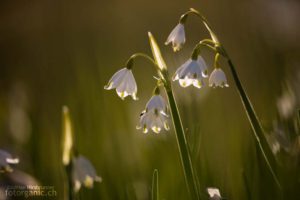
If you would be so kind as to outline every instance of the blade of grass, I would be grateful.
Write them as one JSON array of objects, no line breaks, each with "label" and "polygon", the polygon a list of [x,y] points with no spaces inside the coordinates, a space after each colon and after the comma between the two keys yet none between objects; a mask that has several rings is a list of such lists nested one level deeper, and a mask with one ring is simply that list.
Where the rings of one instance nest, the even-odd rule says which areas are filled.
[{"label": "blade of grass", "polygon": [[152,182],[152,200],[159,200],[159,194],[158,179],[158,171],[156,168],[153,173]]},{"label": "blade of grass", "polygon": [[265,137],[263,129],[259,121],[252,105],[241,83],[234,66],[231,60],[228,57],[228,63],[232,74],[239,94],[245,110],[250,123],[253,130],[254,137],[257,145],[260,150],[269,170],[276,184],[280,190],[282,189],[281,185],[277,176],[272,166],[276,166],[276,160]]}]

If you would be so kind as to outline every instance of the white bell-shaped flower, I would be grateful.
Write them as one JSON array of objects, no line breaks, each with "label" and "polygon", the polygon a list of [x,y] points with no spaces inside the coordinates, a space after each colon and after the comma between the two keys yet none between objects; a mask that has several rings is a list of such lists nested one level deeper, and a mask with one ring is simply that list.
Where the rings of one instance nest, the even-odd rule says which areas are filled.
[{"label": "white bell-shaped flower", "polygon": [[187,87],[191,85],[193,85],[198,88],[200,88],[203,86],[204,82],[203,83],[203,78],[207,77],[207,67],[202,57],[199,56],[197,60],[191,59],[188,60],[182,65],[177,69],[173,77],[173,81],[179,80],[179,84],[183,87]]},{"label": "white bell-shaped flower", "polygon": [[149,129],[156,133],[160,133],[160,131],[164,128],[165,130],[169,130],[168,120],[168,116],[162,113],[158,113],[160,112],[156,109],[147,112],[145,111],[141,114],[139,127],[138,125],[137,128],[138,129],[143,129],[143,133],[147,133]]},{"label": "white bell-shaped flower", "polygon": [[209,86],[212,87],[223,87],[221,88],[225,87],[229,87],[229,85],[227,83],[227,79],[225,74],[223,70],[219,68],[215,68],[211,74],[209,78]]},{"label": "white bell-shaped flower", "polygon": [[209,195],[209,199],[212,200],[221,200],[222,198],[220,192],[218,188],[207,188],[207,191]]},{"label": "white bell-shaped flower", "polygon": [[73,158],[72,178],[73,178],[74,185],[74,189],[77,193],[83,184],[86,188],[92,188],[94,184],[95,180],[96,182],[100,182],[102,181],[101,177],[97,176],[96,170],[94,168],[90,161],[88,160],[84,157],[80,155],[80,156]]},{"label": "white bell-shaped flower", "polygon": [[108,90],[112,89],[116,89],[117,94],[123,99],[129,95],[135,100],[137,100],[137,85],[131,69],[125,68],[123,68],[115,73],[104,88],[104,89]]},{"label": "white bell-shaped flower", "polygon": [[145,109],[142,113],[140,117],[140,123],[138,127],[137,125],[137,129],[141,129],[142,128],[144,133],[147,133],[149,129],[156,133],[160,133],[160,131],[164,128],[165,130],[169,130],[168,121],[168,117],[167,113],[168,111],[168,107],[166,102],[162,96],[160,95],[160,91],[158,86],[157,86],[154,91],[153,95],[147,103]]},{"label": "white bell-shaped flower", "polygon": [[172,43],[173,51],[175,52],[180,50],[184,44],[185,42],[185,35],[184,24],[180,23],[179,23],[171,32],[167,39],[165,43],[165,45]]},{"label": "white bell-shaped flower", "polygon": [[19,159],[17,158],[13,158],[11,154],[3,150],[0,150],[0,172],[11,172],[13,170],[10,165],[13,164],[17,164],[19,163]]}]

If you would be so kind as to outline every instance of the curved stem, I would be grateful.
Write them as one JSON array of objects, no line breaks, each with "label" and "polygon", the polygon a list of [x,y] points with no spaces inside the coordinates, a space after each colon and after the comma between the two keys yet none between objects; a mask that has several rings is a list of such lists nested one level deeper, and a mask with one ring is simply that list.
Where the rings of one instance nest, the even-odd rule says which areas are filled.
[{"label": "curved stem", "polygon": [[185,13],[181,16],[180,21],[181,23],[185,23],[186,20],[188,15],[190,14],[194,14],[201,19],[201,20],[209,32],[213,41],[217,44],[219,44],[219,41],[216,35],[212,29],[208,21],[204,16],[204,15],[197,10],[193,9],[195,8],[190,8],[190,10]]},{"label": "curved stem", "polygon": [[176,135],[177,143],[179,149],[181,161],[183,166],[185,178],[186,180],[191,199],[196,200],[200,199],[197,187],[197,184],[196,179],[192,165],[191,157],[190,156],[187,141],[184,132],[181,120],[179,113],[173,93],[170,83],[165,88],[167,95],[169,103],[175,131]]},{"label": "curved stem", "polygon": [[[206,47],[214,52],[217,52],[217,49],[215,47],[215,43],[212,41],[208,39],[204,39],[206,40],[201,40],[195,47],[193,51],[194,54],[195,51],[199,51],[201,47]],[[211,42],[213,43],[210,43]]]},{"label": "curved stem", "polygon": [[220,68],[219,63],[220,54],[218,53],[216,53],[214,61],[214,67],[216,68]]},{"label": "curved stem", "polygon": [[255,140],[256,140],[256,144],[260,150],[268,168],[277,186],[281,191],[281,185],[274,170],[271,166],[276,164],[276,160],[267,142],[265,137],[264,132],[257,117],[253,107],[240,81],[234,66],[231,60],[226,51],[222,45],[219,41],[216,35],[213,31],[209,23],[205,17],[197,10],[192,8],[182,15],[180,19],[184,24],[189,14],[194,14],[200,18],[206,27],[210,34],[214,44],[206,43],[211,41],[205,40],[196,45],[195,49],[199,48],[203,45],[212,49],[218,53],[224,56],[227,60],[237,88],[238,92],[240,96],[250,123],[252,127]]},{"label": "curved stem", "polygon": [[126,65],[126,66],[130,66],[131,67],[133,63],[133,60],[137,57],[141,57],[145,58],[151,62],[156,68],[157,70],[157,65],[154,59],[149,56],[149,55],[142,53],[136,53],[132,55],[131,55],[129,59],[127,60]]}]

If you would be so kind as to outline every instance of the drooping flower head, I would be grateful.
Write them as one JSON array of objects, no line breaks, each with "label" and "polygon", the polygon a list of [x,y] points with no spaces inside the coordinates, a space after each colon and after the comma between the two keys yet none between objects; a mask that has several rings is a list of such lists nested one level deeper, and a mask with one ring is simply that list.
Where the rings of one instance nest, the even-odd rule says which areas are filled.
[{"label": "drooping flower head", "polygon": [[165,45],[172,43],[173,51],[175,52],[180,50],[184,44],[185,42],[185,34],[184,25],[183,23],[179,23],[171,32],[168,37],[165,43]]},{"label": "drooping flower head", "polygon": [[179,80],[179,84],[183,87],[187,87],[191,85],[193,85],[198,88],[200,88],[203,86],[204,82],[203,83],[203,78],[207,77],[207,66],[205,62],[201,56],[200,57],[199,55],[197,60],[191,59],[188,60],[182,65],[177,69],[173,77],[173,81]]},{"label": "drooping flower head", "polygon": [[14,164],[18,164],[19,163],[19,159],[17,158],[13,158],[11,154],[3,150],[0,150],[0,172],[12,172],[13,170],[10,165]]},{"label": "drooping flower head", "polygon": [[225,74],[223,70],[219,68],[215,68],[211,74],[209,78],[209,86],[212,87],[221,87],[221,88],[225,87],[229,87],[229,85],[227,83],[227,79]]},{"label": "drooping flower head", "polygon": [[101,177],[97,176],[96,170],[94,168],[90,161],[88,160],[84,157],[80,155],[77,157],[73,158],[73,163],[72,176],[74,184],[75,190],[77,193],[81,187],[81,185],[83,185],[88,188],[92,188],[94,184],[95,180],[96,182],[100,182],[102,181]]},{"label": "drooping flower head", "polygon": [[159,88],[157,86],[154,91],[154,94],[148,102],[147,102],[145,110],[142,113],[140,117],[140,122],[139,126],[136,127],[139,129],[143,129],[143,132],[146,133],[148,132],[148,129],[151,129],[153,132],[158,133],[164,128],[165,130],[169,130],[168,119],[168,114],[167,116],[168,108],[168,107],[164,99],[160,94]]},{"label": "drooping flower head", "polygon": [[207,191],[209,195],[209,199],[212,200],[221,200],[222,198],[220,192],[218,188],[207,188]]},{"label": "drooping flower head", "polygon": [[131,97],[135,100],[139,99],[137,97],[137,85],[131,69],[126,67],[116,72],[109,81],[107,85],[103,88],[107,90],[116,89],[116,91],[120,98],[124,100],[126,96],[133,96]]}]

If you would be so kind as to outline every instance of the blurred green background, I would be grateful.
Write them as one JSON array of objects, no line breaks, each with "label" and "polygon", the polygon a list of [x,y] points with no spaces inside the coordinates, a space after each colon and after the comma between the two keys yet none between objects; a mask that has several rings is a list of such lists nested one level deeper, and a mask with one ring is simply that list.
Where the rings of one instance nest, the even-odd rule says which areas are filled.
[{"label": "blurred green background", "polygon": [[[115,91],[105,91],[103,87],[114,72],[123,67],[128,57],[135,52],[151,53],[146,32],[151,31],[160,45],[171,74],[189,57],[195,44],[200,40],[210,37],[197,17],[189,17],[186,28],[187,43],[179,53],[173,53],[171,48],[163,45],[169,33],[177,23],[180,15],[191,7],[201,10],[213,26],[236,66],[237,70],[267,133],[272,133],[274,120],[283,120],[278,111],[278,100],[288,88],[294,95],[293,109],[299,105],[300,87],[300,28],[299,24],[300,12],[300,2],[296,0],[255,0],[251,1],[241,0],[179,1],[171,0],[161,1],[115,0],[109,1],[91,0],[87,1],[73,0],[38,0],[16,1],[1,0],[0,7],[0,148],[5,149],[19,156],[21,161],[17,168],[33,176],[43,185],[54,185],[58,193],[57,199],[63,199],[63,168],[61,164],[61,110],[63,105],[69,105],[76,137],[76,145],[81,153],[91,160],[103,181],[91,190],[83,189],[80,193],[81,199],[133,199],[146,200],[150,198],[152,172],[156,167],[159,171],[160,191],[161,199],[187,199],[187,193],[173,129],[158,135],[153,133],[143,134],[135,128],[138,123],[139,116],[150,96],[156,80],[151,77],[156,74],[149,62],[140,59],[133,70],[138,86],[139,101],[133,101],[129,98],[123,101],[116,95]],[[247,194],[251,193],[251,199],[277,199],[278,195],[269,179],[268,174],[261,169],[257,155],[250,125],[244,111],[226,63],[222,61],[222,66],[226,73],[230,87],[225,89],[214,89],[206,87],[199,90],[194,88],[182,89],[174,82],[175,94],[191,148],[195,169],[205,195],[205,187],[219,187],[224,198],[236,200],[247,199]],[[281,179],[285,184],[285,194],[284,199],[299,196],[299,169],[298,156],[291,157],[283,155],[293,161],[286,162],[279,158],[279,165],[286,169],[279,172]],[[212,63],[213,53],[204,50],[203,56],[210,67]],[[287,118],[295,119],[295,111]]]}]

